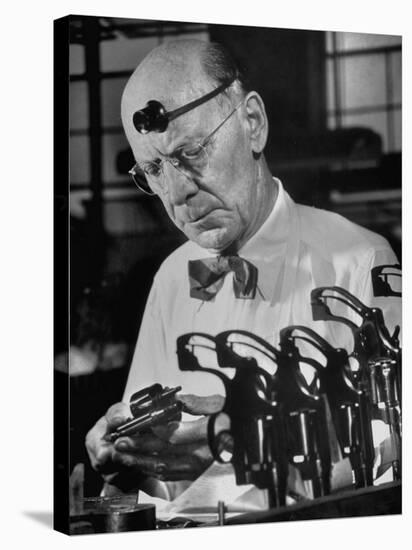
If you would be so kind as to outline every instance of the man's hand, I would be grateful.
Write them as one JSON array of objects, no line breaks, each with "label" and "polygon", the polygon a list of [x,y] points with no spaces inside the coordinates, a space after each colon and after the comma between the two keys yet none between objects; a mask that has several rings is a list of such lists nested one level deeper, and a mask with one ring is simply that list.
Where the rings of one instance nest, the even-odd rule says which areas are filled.
[{"label": "man's hand", "polygon": [[[167,481],[190,480],[196,479],[213,461],[207,442],[207,430],[208,416],[189,422],[171,422],[163,426],[157,426],[149,433],[144,433],[131,437],[120,437],[114,444],[117,460],[125,466],[135,468],[145,475]],[[224,403],[224,398],[218,395],[203,397],[191,395],[181,395],[177,398],[183,403],[185,412],[195,415],[209,415],[220,411]]]},{"label": "man's hand", "polygon": [[207,415],[199,419],[189,422],[172,422],[163,426],[158,426],[151,431],[130,437],[122,437],[111,443],[104,440],[104,436],[112,431],[129,418],[130,412],[128,406],[122,403],[115,404],[109,409],[105,416],[101,418],[87,435],[86,445],[93,468],[100,472],[109,483],[119,474],[131,484],[133,476],[137,478],[142,475],[167,481],[184,480],[192,480],[198,477],[213,461],[207,442],[207,424],[209,415],[220,411],[224,403],[224,398],[217,395],[205,397],[190,395],[181,395],[177,398],[184,404],[184,411],[194,415]]},{"label": "man's hand", "polygon": [[108,409],[106,415],[102,417],[88,433],[86,437],[86,446],[92,467],[97,471],[102,474],[105,479],[109,480],[111,475],[119,471],[119,466],[117,453],[112,443],[105,441],[104,436],[111,432],[130,418],[130,410],[127,404],[121,403],[117,403]]}]

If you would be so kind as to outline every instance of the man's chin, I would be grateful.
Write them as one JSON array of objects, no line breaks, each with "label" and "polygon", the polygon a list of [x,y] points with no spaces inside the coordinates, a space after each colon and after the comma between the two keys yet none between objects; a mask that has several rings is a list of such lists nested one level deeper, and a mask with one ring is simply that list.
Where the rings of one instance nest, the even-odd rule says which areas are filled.
[{"label": "man's chin", "polygon": [[215,228],[203,231],[198,233],[189,231],[186,234],[189,239],[197,244],[201,247],[207,249],[212,252],[218,253],[223,251],[231,245],[235,239],[229,233],[226,228]]}]

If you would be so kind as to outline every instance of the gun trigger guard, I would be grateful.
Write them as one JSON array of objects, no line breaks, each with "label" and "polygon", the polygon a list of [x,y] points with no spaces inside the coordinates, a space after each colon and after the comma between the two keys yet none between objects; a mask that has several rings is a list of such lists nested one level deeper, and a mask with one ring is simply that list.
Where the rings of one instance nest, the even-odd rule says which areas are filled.
[{"label": "gun trigger guard", "polygon": [[227,461],[223,460],[219,451],[219,442],[223,435],[230,434],[229,430],[223,430],[216,435],[215,434],[215,426],[217,417],[221,414],[221,411],[210,416],[207,426],[207,434],[208,444],[212,454],[213,458],[220,463],[225,464],[231,461],[229,460]]}]

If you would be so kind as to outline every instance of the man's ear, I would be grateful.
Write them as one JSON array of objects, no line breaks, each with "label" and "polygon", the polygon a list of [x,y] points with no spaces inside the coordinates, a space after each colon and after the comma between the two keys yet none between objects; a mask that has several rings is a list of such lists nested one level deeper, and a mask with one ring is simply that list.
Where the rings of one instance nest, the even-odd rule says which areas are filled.
[{"label": "man's ear", "polygon": [[254,91],[250,91],[245,98],[245,108],[246,112],[250,138],[253,152],[256,153],[261,153],[266,145],[268,134],[268,122],[264,104],[262,99],[258,93]]}]

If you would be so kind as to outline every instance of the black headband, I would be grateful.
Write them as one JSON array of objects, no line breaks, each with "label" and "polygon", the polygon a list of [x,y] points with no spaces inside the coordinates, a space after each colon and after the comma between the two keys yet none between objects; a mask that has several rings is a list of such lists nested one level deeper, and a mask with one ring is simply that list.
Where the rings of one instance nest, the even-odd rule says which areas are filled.
[{"label": "black headband", "polygon": [[156,100],[149,100],[145,108],[135,112],[133,116],[133,122],[134,126],[139,133],[144,134],[154,131],[159,133],[163,132],[167,129],[169,122],[213,98],[225,90],[236,80],[232,79],[229,83],[225,83],[201,97],[188,103],[187,104],[172,111],[168,112],[160,102]]}]

